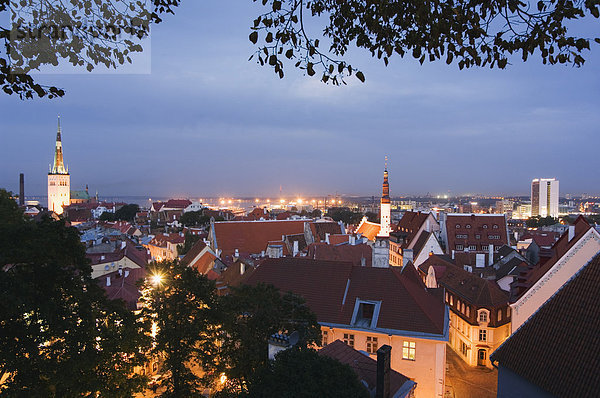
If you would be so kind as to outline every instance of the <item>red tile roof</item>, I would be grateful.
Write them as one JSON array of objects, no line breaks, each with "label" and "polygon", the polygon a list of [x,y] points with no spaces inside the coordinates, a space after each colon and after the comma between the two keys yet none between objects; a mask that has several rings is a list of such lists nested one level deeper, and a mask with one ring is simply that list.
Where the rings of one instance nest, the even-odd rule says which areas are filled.
[{"label": "red tile roof", "polygon": [[[146,274],[146,268],[136,268],[132,269],[126,268],[121,270],[121,274],[117,271],[112,272],[96,279],[96,280],[105,291],[108,298],[112,300],[116,300],[119,299],[124,301],[127,308],[133,311],[137,309],[137,304],[138,300],[141,295],[137,282],[141,279],[145,278]],[[107,278],[110,278],[111,282],[110,286],[107,286]]]},{"label": "red tile roof", "polygon": [[557,397],[597,397],[600,390],[600,339],[598,332],[600,328],[600,317],[598,313],[600,306],[600,254],[586,265],[552,297],[506,341],[490,356],[491,361],[511,370],[531,383]]},{"label": "red tile roof", "polygon": [[281,240],[283,235],[287,235],[303,233],[304,229],[304,220],[290,220],[278,221],[273,220],[269,221],[250,221],[214,222],[214,230],[216,237],[217,249],[222,250],[222,256],[232,255],[237,248],[241,252],[253,254],[259,254],[265,249],[269,241]]},{"label": "red tile roof", "polygon": [[[377,376],[377,361],[351,347],[340,340],[336,340],[319,350],[319,354],[335,359],[342,363],[350,366],[361,380],[367,384],[367,388],[372,391],[376,388]],[[398,390],[405,390],[401,396],[402,397],[408,396],[409,391],[417,385],[408,378],[395,370],[390,369],[389,378],[390,396],[395,397]]]},{"label": "red tile roof", "polygon": [[289,258],[266,259],[245,282],[249,284],[265,283],[272,284],[284,292],[291,291],[304,297],[307,304],[316,315],[319,322],[326,324],[347,325],[352,328],[351,321],[357,299],[382,301],[376,329],[396,330],[399,335],[407,332],[426,333],[445,337],[447,330],[445,322],[446,309],[443,297],[434,289],[426,290],[421,283],[416,283],[413,278],[402,274],[400,270],[393,268],[356,267],[346,262],[323,261],[288,257]]},{"label": "red tile roof", "polygon": [[569,242],[568,235],[568,229],[551,248],[552,256],[548,259],[518,276],[516,281],[513,282],[512,289],[513,298],[517,298],[522,295],[551,269],[579,240],[584,235],[592,228],[588,223],[583,216],[579,216],[574,223],[575,233],[574,237]]},{"label": "red tile roof", "polygon": [[372,266],[372,248],[366,244],[356,244],[358,245],[343,244],[335,246],[330,244],[322,243],[314,243],[308,246],[308,252],[307,257],[311,259],[349,262],[356,266],[361,266],[364,257],[365,266]]},{"label": "red tile roof", "polygon": [[348,243],[351,235],[345,234],[334,234],[329,236],[329,244],[332,245],[336,245],[344,243]]},{"label": "red tile roof", "polygon": [[332,235],[337,234],[342,234],[342,228],[339,224],[335,222],[323,221],[316,221],[310,223],[310,229],[315,242],[325,241],[327,233],[328,234]]},{"label": "red tile roof", "polygon": [[361,223],[358,228],[355,232],[356,234],[360,234],[370,240],[374,240],[379,233],[381,227],[380,224],[373,223],[365,220],[365,221],[361,222]]},{"label": "red tile roof", "polygon": [[127,257],[140,267],[144,268],[147,264],[149,257],[145,250],[138,250],[133,243],[128,238],[126,241],[126,246],[122,249],[118,249],[112,252],[100,253],[102,252],[94,253],[86,253],[86,257],[90,260],[92,265],[100,264],[119,261],[124,257]]},{"label": "red tile roof", "polygon": [[446,220],[446,229],[448,246],[446,251],[449,253],[456,248],[457,244],[462,245],[465,250],[471,245],[477,245],[477,251],[487,251],[480,249],[482,245],[487,247],[490,243],[496,247],[509,244],[508,239],[506,221],[505,215],[487,214],[458,214],[448,213]]},{"label": "red tile roof", "polygon": [[410,211],[406,211],[403,216],[397,224],[396,231],[401,232],[407,233],[407,236],[405,240],[404,248],[406,248],[416,236],[422,225],[426,221],[429,216],[429,213],[414,212]]},{"label": "red tile roof", "polygon": [[159,247],[166,247],[168,242],[174,244],[182,244],[185,242],[185,238],[178,233],[161,233],[163,234],[158,234],[151,240],[149,244]]},{"label": "red tile roof", "polygon": [[543,247],[549,248],[559,239],[560,235],[558,232],[540,231],[528,231],[520,238],[523,240],[532,239],[540,248]]}]

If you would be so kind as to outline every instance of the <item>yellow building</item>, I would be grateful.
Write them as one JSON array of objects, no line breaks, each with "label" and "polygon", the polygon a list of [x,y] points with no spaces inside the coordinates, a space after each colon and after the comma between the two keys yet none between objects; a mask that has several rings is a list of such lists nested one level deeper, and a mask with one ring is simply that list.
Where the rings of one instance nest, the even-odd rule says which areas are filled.
[{"label": "yellow building", "polygon": [[69,169],[64,166],[61,136],[60,117],[59,116],[55,148],[54,161],[52,166],[48,174],[48,209],[58,214],[63,214],[63,208],[70,204],[70,176],[68,170]]}]

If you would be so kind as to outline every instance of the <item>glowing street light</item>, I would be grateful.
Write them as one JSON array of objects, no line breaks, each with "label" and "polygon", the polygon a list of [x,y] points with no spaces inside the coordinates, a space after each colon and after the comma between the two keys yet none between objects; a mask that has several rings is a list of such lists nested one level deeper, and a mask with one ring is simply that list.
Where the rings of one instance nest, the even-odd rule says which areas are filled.
[{"label": "glowing street light", "polygon": [[163,275],[159,273],[158,273],[151,275],[150,280],[152,284],[156,286],[160,286],[163,283],[164,279]]}]

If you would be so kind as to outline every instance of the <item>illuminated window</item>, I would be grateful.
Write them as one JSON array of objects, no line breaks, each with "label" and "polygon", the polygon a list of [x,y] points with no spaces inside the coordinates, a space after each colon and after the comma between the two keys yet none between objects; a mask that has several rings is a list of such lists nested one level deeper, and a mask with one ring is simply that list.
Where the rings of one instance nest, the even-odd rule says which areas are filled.
[{"label": "illuminated window", "polygon": [[402,358],[406,360],[410,360],[414,361],[415,360],[416,352],[416,344],[415,342],[403,341],[403,349]]},{"label": "illuminated window", "polygon": [[497,315],[497,319],[499,323],[502,319],[502,310],[498,310]]},{"label": "illuminated window", "polygon": [[447,291],[445,294],[446,300],[446,302],[449,302],[449,296]]},{"label": "illuminated window", "polygon": [[352,334],[344,334],[344,338],[343,339],[344,343],[345,343],[351,347],[354,347],[354,335]]},{"label": "illuminated window", "polygon": [[464,315],[465,311],[465,307],[464,303],[462,303],[461,308],[461,313],[463,313]]},{"label": "illuminated window", "polygon": [[450,305],[453,305],[453,296],[450,296]]},{"label": "illuminated window", "polygon": [[328,331],[324,331],[326,330],[322,331],[322,345],[323,347],[327,345],[328,343]]},{"label": "illuminated window", "polygon": [[466,357],[468,354],[468,348],[467,344],[465,344],[461,339],[461,351],[462,355]]},{"label": "illuminated window", "polygon": [[506,312],[507,318],[510,317],[511,313],[511,308],[509,307],[507,307]]},{"label": "illuminated window", "polygon": [[378,346],[378,341],[377,337],[375,337],[367,336],[367,338],[366,349],[367,353],[374,354],[377,352]]},{"label": "illuminated window", "polygon": [[480,329],[479,332],[479,341],[484,342],[488,341],[487,340],[487,330],[483,329]]},{"label": "illuminated window", "polygon": [[479,313],[479,322],[488,322],[487,312],[483,311]]},{"label": "illuminated window", "polygon": [[469,317],[470,315],[470,308],[468,305],[466,308],[466,316]]}]

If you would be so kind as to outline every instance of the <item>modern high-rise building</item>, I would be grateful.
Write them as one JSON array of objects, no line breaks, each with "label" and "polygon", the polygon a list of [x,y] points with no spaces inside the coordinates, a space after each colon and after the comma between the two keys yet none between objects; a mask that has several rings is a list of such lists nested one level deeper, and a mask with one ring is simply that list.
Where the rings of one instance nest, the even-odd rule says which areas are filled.
[{"label": "modern high-rise building", "polygon": [[60,117],[59,116],[55,148],[54,161],[48,174],[48,209],[58,214],[63,214],[63,207],[70,205],[70,176],[68,170],[69,169],[64,166],[61,136]]},{"label": "modern high-rise building", "polygon": [[549,216],[557,218],[559,214],[559,181],[554,178],[540,178],[532,180],[531,191],[531,213],[532,217],[538,216],[545,217]]}]

